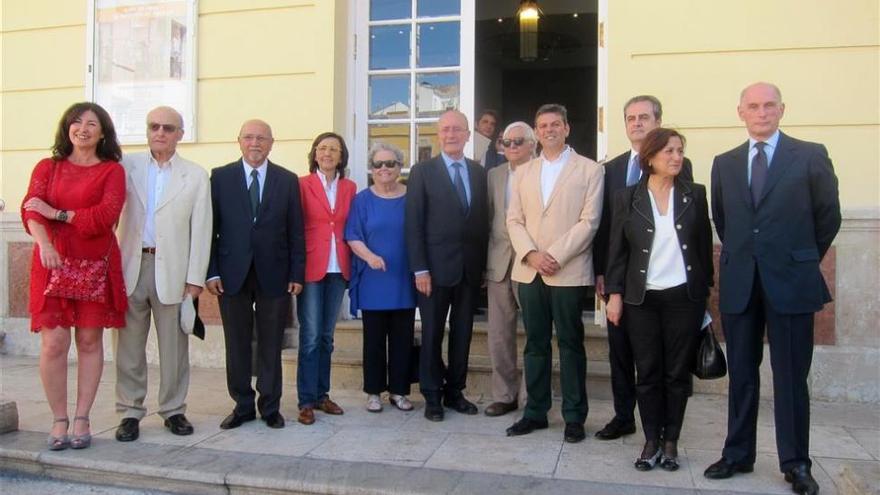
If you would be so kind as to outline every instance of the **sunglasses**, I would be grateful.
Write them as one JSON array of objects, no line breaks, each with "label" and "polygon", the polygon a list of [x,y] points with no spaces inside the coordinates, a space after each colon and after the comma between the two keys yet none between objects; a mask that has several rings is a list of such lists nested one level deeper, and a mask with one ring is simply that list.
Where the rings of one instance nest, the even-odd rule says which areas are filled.
[{"label": "sunglasses", "polygon": [[150,123],[148,126],[151,131],[156,132],[161,129],[168,133],[173,133],[178,130],[178,126],[172,124],[168,124]]},{"label": "sunglasses", "polygon": [[508,148],[514,145],[517,146],[521,146],[526,142],[526,138],[516,138],[514,139],[505,139],[501,140],[501,142],[502,146]]},{"label": "sunglasses", "polygon": [[375,161],[371,163],[371,168],[375,169],[379,169],[383,167],[391,169],[401,166],[401,162],[394,160],[385,160],[383,161]]}]

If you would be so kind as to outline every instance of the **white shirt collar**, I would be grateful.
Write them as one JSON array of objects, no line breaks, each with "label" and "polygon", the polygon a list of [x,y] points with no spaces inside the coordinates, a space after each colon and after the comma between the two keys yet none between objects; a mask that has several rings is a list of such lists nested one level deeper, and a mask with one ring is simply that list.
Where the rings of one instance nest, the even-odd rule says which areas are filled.
[{"label": "white shirt collar", "polygon": [[160,164],[152,154],[151,152],[148,152],[149,159],[149,163],[158,166],[160,171],[163,171],[171,168],[177,157],[178,156],[176,152],[171,156],[167,162],[167,167],[159,167]]},{"label": "white shirt collar", "polygon": [[556,159],[551,161],[546,158],[542,151],[541,157],[543,163],[550,165],[554,165],[566,162],[572,150],[569,145],[565,145],[564,149]]},{"label": "white shirt collar", "polygon": [[338,171],[332,180],[328,183],[326,176],[322,171],[318,170],[315,173],[318,175],[321,181],[324,188],[332,187],[338,182],[339,176]]},{"label": "white shirt collar", "polygon": [[[777,145],[779,139],[780,133],[779,128],[769,138],[763,141],[769,146],[774,149]],[[753,149],[758,141],[750,136],[749,139],[749,150]]]},{"label": "white shirt collar", "polygon": [[[265,177],[266,172],[268,163],[268,159],[266,159],[256,168],[259,177]],[[251,171],[255,169],[242,157],[241,162],[244,168],[246,177],[250,177]]]}]

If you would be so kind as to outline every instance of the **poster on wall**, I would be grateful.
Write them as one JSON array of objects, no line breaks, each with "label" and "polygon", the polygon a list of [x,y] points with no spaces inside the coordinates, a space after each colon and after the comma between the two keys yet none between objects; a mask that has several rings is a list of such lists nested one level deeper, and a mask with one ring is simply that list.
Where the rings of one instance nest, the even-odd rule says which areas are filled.
[{"label": "poster on wall", "polygon": [[92,100],[102,105],[111,114],[121,143],[126,144],[146,143],[145,118],[149,110],[160,105],[171,106],[180,112],[184,119],[184,141],[195,141],[195,33],[197,5],[195,0],[92,0],[94,18],[92,40],[92,64],[89,63]]}]

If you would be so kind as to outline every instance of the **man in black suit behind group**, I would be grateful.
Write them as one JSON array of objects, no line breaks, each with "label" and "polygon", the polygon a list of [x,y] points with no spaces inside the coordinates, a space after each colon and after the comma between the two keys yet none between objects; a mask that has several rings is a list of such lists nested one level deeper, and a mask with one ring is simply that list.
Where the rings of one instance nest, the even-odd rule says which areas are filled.
[{"label": "man in black suit behind group", "polygon": [[[211,177],[214,223],[207,286],[210,292],[218,296],[226,348],[227,387],[235,405],[234,411],[219,425],[224,429],[235,428],[256,418],[257,409],[269,428],[284,428],[285,421],[279,411],[282,390],[281,349],[284,330],[290,310],[291,298],[302,290],[305,267],[305,245],[298,179],[295,174],[267,160],[273,144],[271,128],[265,122],[250,119],[242,125],[238,139],[242,155],[241,159],[213,170]],[[257,352],[257,390],[260,396],[255,405],[255,393],[251,385],[252,339],[254,332],[256,322]]]},{"label": "man in black suit behind group", "polygon": [[[625,129],[632,149],[616,157],[605,164],[602,218],[593,246],[594,271],[596,275],[596,290],[599,297],[605,298],[604,277],[606,267],[613,200],[615,193],[638,182],[641,177],[638,155],[642,143],[649,132],[662,125],[662,104],[656,97],[649,95],[640,95],[629,98],[624,107]],[[634,410],[636,403],[634,362],[628,337],[621,327],[607,321],[613,400],[615,417],[594,435],[601,440],[612,440],[635,432]],[[691,161],[685,157],[680,175],[683,180],[693,181]]]},{"label": "man in black suit behind group", "polygon": [[[410,267],[414,274],[422,323],[422,344],[420,358],[420,390],[426,400],[425,417],[432,421],[442,421],[444,417],[443,405],[464,414],[477,414],[477,407],[464,397],[474,311],[486,263],[488,235],[487,182],[484,168],[464,157],[463,150],[470,136],[467,119],[461,112],[450,110],[440,115],[437,132],[442,154],[412,166],[406,198],[405,229]],[[442,361],[442,343],[448,311],[450,324],[448,347],[448,367]]]},{"label": "man in black suit behind group", "polygon": [[707,468],[704,476],[714,479],[728,478],[737,473],[752,472],[756,456],[756,427],[760,389],[759,383],[765,325],[769,344],[773,381],[775,426],[780,469],[796,494],[816,494],[819,489],[811,474],[809,452],[810,403],[807,379],[812,359],[814,314],[832,299],[818,266],[839,230],[841,219],[837,179],[824,145],[795,139],[777,130],[785,109],[778,87],[768,83],[755,83],[743,89],[737,111],[750,136],[747,142],[715,158],[712,169],[712,207],[714,223],[722,245],[720,260],[720,308],[728,352],[729,372],[728,432],[721,459]]}]

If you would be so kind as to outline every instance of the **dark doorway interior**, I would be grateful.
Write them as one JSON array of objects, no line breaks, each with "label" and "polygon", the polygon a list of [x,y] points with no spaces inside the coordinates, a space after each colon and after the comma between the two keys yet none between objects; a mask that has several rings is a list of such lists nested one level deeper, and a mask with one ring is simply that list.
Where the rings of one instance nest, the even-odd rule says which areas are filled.
[{"label": "dark doorway interior", "polygon": [[533,61],[525,61],[520,59],[520,28],[516,13],[519,2],[514,0],[477,1],[475,39],[475,117],[485,108],[495,109],[501,116],[498,133],[509,123],[520,119],[533,125],[535,111],[543,103],[559,103],[568,107],[571,130],[570,144],[578,153],[596,159],[597,57],[597,6],[595,0],[541,0],[537,3],[543,12],[538,25],[537,59]]}]

